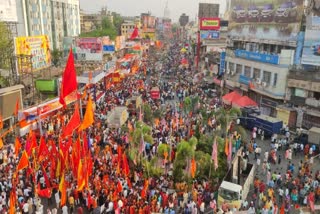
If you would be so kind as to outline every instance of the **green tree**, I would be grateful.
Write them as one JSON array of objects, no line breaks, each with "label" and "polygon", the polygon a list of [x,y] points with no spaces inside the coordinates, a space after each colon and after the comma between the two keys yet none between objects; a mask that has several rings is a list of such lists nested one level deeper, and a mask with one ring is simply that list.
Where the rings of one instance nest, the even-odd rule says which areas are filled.
[{"label": "green tree", "polygon": [[121,26],[124,21],[120,14],[118,14],[114,12],[112,13],[113,19],[113,24],[115,28],[118,33],[119,35],[121,31]]},{"label": "green tree", "polygon": [[142,108],[144,109],[142,109],[143,111],[143,120],[148,124],[152,124],[153,122],[153,113],[151,107],[148,103],[145,103]]},{"label": "green tree", "polygon": [[10,67],[10,60],[12,53],[13,52],[11,52],[13,48],[12,44],[10,40],[11,36],[11,33],[5,23],[1,22],[0,23],[0,68],[5,69],[9,69]]},{"label": "green tree", "polygon": [[61,60],[63,56],[63,52],[57,49],[55,49],[51,51],[52,63],[55,67],[57,67],[61,64]]}]

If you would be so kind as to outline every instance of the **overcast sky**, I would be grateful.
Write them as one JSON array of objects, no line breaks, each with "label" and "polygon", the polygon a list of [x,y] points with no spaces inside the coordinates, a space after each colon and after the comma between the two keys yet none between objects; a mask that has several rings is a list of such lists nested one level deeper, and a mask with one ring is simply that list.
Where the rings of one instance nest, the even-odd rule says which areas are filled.
[{"label": "overcast sky", "polygon": [[221,2],[220,8],[220,12],[225,9],[225,4],[226,0],[84,0],[80,0],[80,8],[87,12],[93,13],[99,11],[103,6],[107,6],[108,10],[117,12],[124,16],[137,16],[144,12],[150,11],[154,16],[161,17],[164,15],[164,10],[166,2],[168,1],[168,4],[170,12],[170,17],[175,21],[177,21],[182,13],[186,13],[189,17],[190,20],[194,20],[198,11],[198,2],[212,3],[216,3]]}]

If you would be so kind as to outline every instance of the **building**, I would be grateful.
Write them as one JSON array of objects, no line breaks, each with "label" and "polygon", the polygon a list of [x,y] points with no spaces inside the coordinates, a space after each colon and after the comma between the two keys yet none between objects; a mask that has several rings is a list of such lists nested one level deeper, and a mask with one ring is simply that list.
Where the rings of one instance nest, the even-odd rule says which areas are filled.
[{"label": "building", "polygon": [[[263,114],[276,117],[277,115],[277,107],[283,104],[286,96],[286,85],[289,68],[293,65],[298,42],[298,36],[300,32],[300,25],[302,20],[303,8],[302,1],[295,1],[297,7],[291,11],[289,20],[281,16],[281,8],[275,8],[276,13],[270,13],[262,10],[261,13],[255,13],[251,7],[247,15],[246,13],[247,5],[245,0],[240,0],[235,6],[235,1],[231,1],[229,7],[235,9],[230,11],[228,34],[226,55],[225,59],[225,68],[222,72],[224,75],[224,86],[230,91],[237,91],[242,94],[248,96],[257,102]],[[264,5],[256,4],[257,8]],[[241,11],[236,8],[244,9]]]},{"label": "building", "polygon": [[122,24],[121,25],[121,36],[126,36],[124,37],[129,38],[131,35],[136,25],[134,22],[130,21],[126,21]]},{"label": "building", "polygon": [[18,27],[18,36],[27,36],[48,35],[52,45],[51,49],[62,49],[62,43],[63,37],[70,36],[78,36],[80,33],[80,19],[79,0],[23,0],[17,1]]},{"label": "building", "polygon": [[219,12],[220,4],[204,3],[199,3],[198,18],[204,18],[219,17]]},{"label": "building", "polygon": [[93,31],[100,28],[102,23],[102,17],[98,14],[85,14],[82,10],[80,13],[81,32],[81,33],[85,33]]}]

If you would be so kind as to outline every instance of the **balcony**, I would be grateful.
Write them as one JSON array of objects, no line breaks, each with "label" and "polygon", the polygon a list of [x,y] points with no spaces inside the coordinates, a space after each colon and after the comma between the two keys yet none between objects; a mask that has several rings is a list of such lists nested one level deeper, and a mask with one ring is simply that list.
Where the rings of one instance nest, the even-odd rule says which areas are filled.
[{"label": "balcony", "polygon": [[320,100],[317,100],[313,98],[307,98],[305,102],[306,105],[317,108],[320,107]]}]

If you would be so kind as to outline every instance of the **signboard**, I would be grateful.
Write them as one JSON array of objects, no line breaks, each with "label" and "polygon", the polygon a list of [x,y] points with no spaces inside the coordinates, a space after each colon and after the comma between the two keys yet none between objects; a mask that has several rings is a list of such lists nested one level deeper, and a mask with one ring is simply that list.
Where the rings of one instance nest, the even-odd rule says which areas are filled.
[{"label": "signboard", "polygon": [[19,73],[20,72],[34,72],[46,68],[50,66],[51,62],[50,44],[49,39],[47,35],[39,35],[41,36],[23,37],[16,37],[15,40],[15,52],[17,56],[22,55],[31,56],[31,64],[26,61],[27,59],[23,58],[19,59],[17,64]]},{"label": "signboard", "polygon": [[246,85],[249,85],[251,81],[251,78],[247,77],[243,75],[240,75],[239,78],[239,83]]},{"label": "signboard", "polygon": [[218,17],[219,15],[219,10],[220,4],[204,3],[199,3],[198,17],[200,18],[207,17]]},{"label": "signboard", "polygon": [[320,32],[320,16],[313,16],[307,19],[305,38],[303,50],[302,59],[301,63],[304,64],[312,65],[316,66],[320,66],[320,36],[319,38]]},{"label": "signboard", "polygon": [[116,37],[115,48],[116,50],[120,50],[124,48],[125,48],[126,44],[125,40],[125,36],[118,36]]},{"label": "signboard", "polygon": [[220,32],[218,31],[201,31],[200,33],[201,39],[219,39],[220,35]]},{"label": "signboard", "polygon": [[220,64],[219,71],[219,75],[222,75],[225,71],[225,66],[226,52],[221,52],[220,55]]},{"label": "signboard", "polygon": [[115,50],[115,46],[113,45],[103,45],[103,53],[113,53]]},{"label": "signboard", "polygon": [[[268,40],[267,44],[289,44],[289,42],[296,41],[300,29],[300,25],[304,9],[302,0],[257,0],[253,1],[243,0],[231,0],[231,5],[228,12],[229,16],[229,37],[236,39],[245,39],[249,41],[256,41],[256,42]],[[296,45],[294,43],[290,45]]]},{"label": "signboard", "polygon": [[2,0],[0,6],[0,21],[7,22],[17,22],[18,20],[17,13],[17,9],[16,0]]},{"label": "signboard", "polygon": [[238,57],[247,59],[261,62],[265,63],[274,64],[279,64],[279,57],[278,55],[274,55],[261,53],[252,52],[244,50],[235,50],[235,56]]},{"label": "signboard", "polygon": [[92,38],[88,37],[89,38],[77,38],[75,43],[76,47],[76,60],[85,61],[101,61],[102,59],[102,39],[93,37]]},{"label": "signboard", "polygon": [[219,30],[220,28],[220,18],[201,18],[200,21],[200,30]]}]

